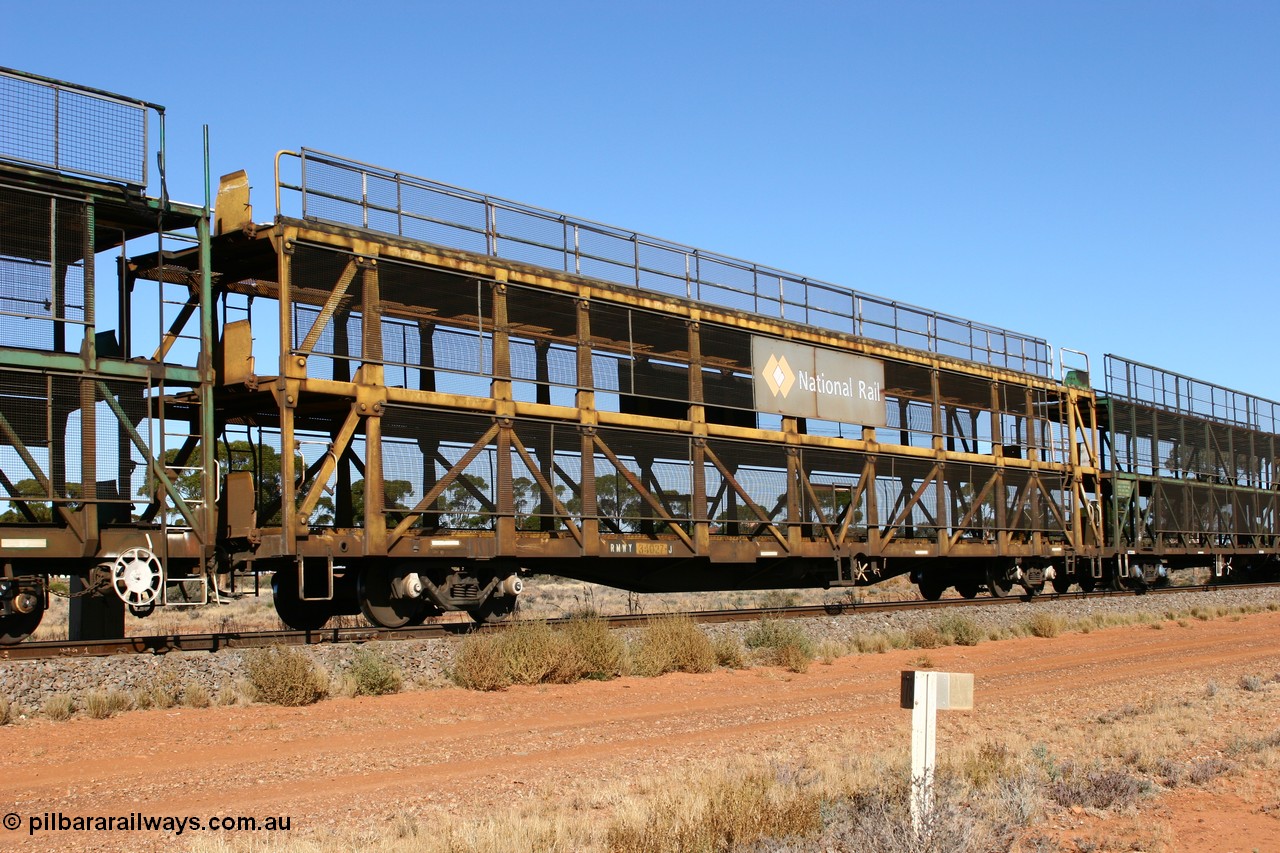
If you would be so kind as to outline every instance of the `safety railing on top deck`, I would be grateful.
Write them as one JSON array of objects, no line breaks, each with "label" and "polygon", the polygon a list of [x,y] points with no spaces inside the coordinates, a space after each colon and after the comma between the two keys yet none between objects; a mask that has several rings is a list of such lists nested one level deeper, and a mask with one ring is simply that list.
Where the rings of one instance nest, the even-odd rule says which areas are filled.
[{"label": "safety railing on top deck", "polygon": [[1280,403],[1254,396],[1107,353],[1105,357],[1107,394],[1112,397],[1169,411],[1273,434],[1280,433]]},{"label": "safety railing on top deck", "polygon": [[[1052,377],[1052,350],[1044,340],[684,245],[303,148],[300,152],[281,152],[276,163],[277,210],[283,214],[282,193],[296,193],[301,219],[331,222],[536,265],[634,287],[1043,376]],[[281,164],[287,158],[296,163],[297,176],[282,177]]]},{"label": "safety railing on top deck", "polygon": [[0,67],[0,158],[39,167],[123,184],[142,190],[148,183],[148,109],[156,110],[161,122],[161,169],[163,173],[163,107],[144,101]]}]

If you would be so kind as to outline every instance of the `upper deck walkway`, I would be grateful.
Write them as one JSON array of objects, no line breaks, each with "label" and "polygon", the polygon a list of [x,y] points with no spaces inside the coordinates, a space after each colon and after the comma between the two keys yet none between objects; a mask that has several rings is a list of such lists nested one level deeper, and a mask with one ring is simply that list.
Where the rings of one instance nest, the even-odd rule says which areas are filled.
[{"label": "upper deck walkway", "polygon": [[1051,378],[1053,370],[1052,350],[1045,340],[692,247],[304,148],[299,152],[282,152],[277,162],[277,210],[283,214],[282,202],[296,203],[299,218],[360,228],[549,268],[660,293]]}]

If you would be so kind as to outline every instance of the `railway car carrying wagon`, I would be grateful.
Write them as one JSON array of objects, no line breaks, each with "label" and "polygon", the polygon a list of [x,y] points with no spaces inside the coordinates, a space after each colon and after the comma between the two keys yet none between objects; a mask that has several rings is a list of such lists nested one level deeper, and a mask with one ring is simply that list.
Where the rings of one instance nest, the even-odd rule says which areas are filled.
[{"label": "railway car carrying wagon", "polygon": [[545,572],[642,591],[776,588],[867,584],[909,571],[929,598],[954,585],[965,595],[1065,583],[1097,564],[1103,540],[1095,396],[1084,381],[1054,381],[1046,342],[638,235],[306,150],[278,159],[277,188],[298,210],[262,226],[246,215],[243,175],[223,180],[211,257],[226,318],[216,364],[216,411],[227,474],[219,539],[230,566],[273,570],[279,612],[289,624],[305,628],[358,608],[377,624],[396,627],[448,609],[465,609],[482,621],[511,612],[525,571]]},{"label": "railway car carrying wagon", "polygon": [[148,176],[150,128],[164,125],[160,106],[0,69],[0,641],[19,642],[38,625],[52,591],[72,596],[71,638],[122,636],[125,607],[142,616],[158,605],[202,604],[243,577],[270,576],[280,617],[293,628],[317,628],[335,614],[363,612],[373,623],[394,628],[455,609],[487,622],[512,613],[527,572],[543,572],[640,591],[860,586],[907,573],[929,599],[953,586],[961,595],[1159,583],[1176,568],[1273,570],[1278,549],[1276,404],[1108,355],[1105,393],[1090,389],[1088,359],[1077,352],[1068,371],[1043,340],[700,250],[306,149],[277,156],[274,220],[255,222],[244,172],[223,177],[214,206],[171,202],[164,175]]}]

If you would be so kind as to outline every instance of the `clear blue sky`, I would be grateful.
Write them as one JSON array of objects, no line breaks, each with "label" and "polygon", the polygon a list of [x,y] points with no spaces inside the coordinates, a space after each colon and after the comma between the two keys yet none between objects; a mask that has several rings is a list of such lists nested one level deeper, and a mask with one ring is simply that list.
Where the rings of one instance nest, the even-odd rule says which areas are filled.
[{"label": "clear blue sky", "polygon": [[1109,351],[1280,401],[1277,343],[1280,310],[1280,3],[1261,0],[1198,2],[971,2],[390,3],[222,3],[206,7],[153,3],[9,4],[0,36],[0,64],[160,102],[168,108],[170,191],[178,200],[201,201],[200,125],[210,125],[214,174],[247,168],[259,220],[272,216],[272,158],[276,149],[311,147],[693,245],[1046,338],[1100,358]]}]

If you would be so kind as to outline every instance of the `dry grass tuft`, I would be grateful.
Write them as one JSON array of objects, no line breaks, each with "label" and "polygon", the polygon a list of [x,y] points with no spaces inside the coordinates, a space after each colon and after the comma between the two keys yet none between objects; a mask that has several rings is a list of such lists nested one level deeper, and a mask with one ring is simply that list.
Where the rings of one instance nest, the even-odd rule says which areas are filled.
[{"label": "dry grass tuft", "polygon": [[716,652],[708,636],[689,617],[677,616],[665,616],[650,621],[632,650],[633,671],[637,674],[647,676],[657,676],[671,672],[703,673],[712,671],[716,665]]},{"label": "dry grass tuft", "polygon": [[1041,612],[1034,615],[1026,623],[1027,630],[1034,636],[1044,638],[1050,638],[1058,636],[1063,630],[1065,626],[1061,618],[1048,613]]},{"label": "dry grass tuft", "polygon": [[53,721],[64,721],[70,719],[74,711],[74,703],[72,697],[66,694],[60,694],[48,697],[42,705],[42,714]]},{"label": "dry grass tuft", "polygon": [[245,658],[245,662],[248,684],[256,701],[285,706],[300,706],[314,703],[328,694],[329,680],[326,673],[318,669],[309,656],[297,649],[275,646],[270,648],[250,650]]},{"label": "dry grass tuft", "polygon": [[977,646],[984,638],[984,632],[972,618],[959,614],[945,614],[937,620],[936,629],[948,643],[963,646]]},{"label": "dry grass tuft", "polygon": [[758,771],[739,779],[717,779],[700,789],[671,789],[659,795],[649,807],[615,822],[606,832],[604,849],[621,853],[666,853],[673,850],[692,851],[736,850],[763,839],[776,838],[802,838],[814,835],[822,828],[821,795],[812,788],[781,784],[772,774]]},{"label": "dry grass tuft", "polygon": [[573,618],[560,629],[567,642],[572,659],[566,662],[566,670],[571,671],[575,679],[608,680],[627,674],[630,670],[630,661],[625,644],[616,632],[611,631],[604,620],[596,616]]},{"label": "dry grass tuft", "polygon": [[84,698],[84,710],[92,719],[105,719],[118,713],[130,710],[135,706],[132,699],[128,694],[113,689],[109,691],[93,690],[86,694]]},{"label": "dry grass tuft", "polygon": [[183,686],[181,693],[181,704],[187,707],[196,708],[209,708],[212,704],[212,699],[208,690],[202,683],[192,681]]},{"label": "dry grass tuft", "polygon": [[1057,768],[1056,777],[1048,787],[1048,795],[1057,804],[1067,808],[1078,806],[1087,808],[1123,810],[1134,804],[1149,786],[1144,784],[1143,780],[1124,769],[1108,767],[1082,767],[1071,761],[1065,761]]},{"label": "dry grass tuft", "polygon": [[941,631],[934,625],[924,625],[913,628],[909,631],[910,647],[922,649],[935,649],[947,645],[947,639]]},{"label": "dry grass tuft", "polygon": [[501,632],[470,635],[461,643],[450,676],[459,686],[479,690],[500,690],[516,684],[569,683],[585,678],[602,680],[614,678],[629,672],[630,664],[625,645],[598,617],[574,618],[559,629],[553,629],[544,622],[532,621],[520,622]]},{"label": "dry grass tuft", "polygon": [[733,669],[744,669],[747,665],[746,656],[742,645],[735,635],[728,634],[722,634],[713,641],[713,648],[718,666]]}]

